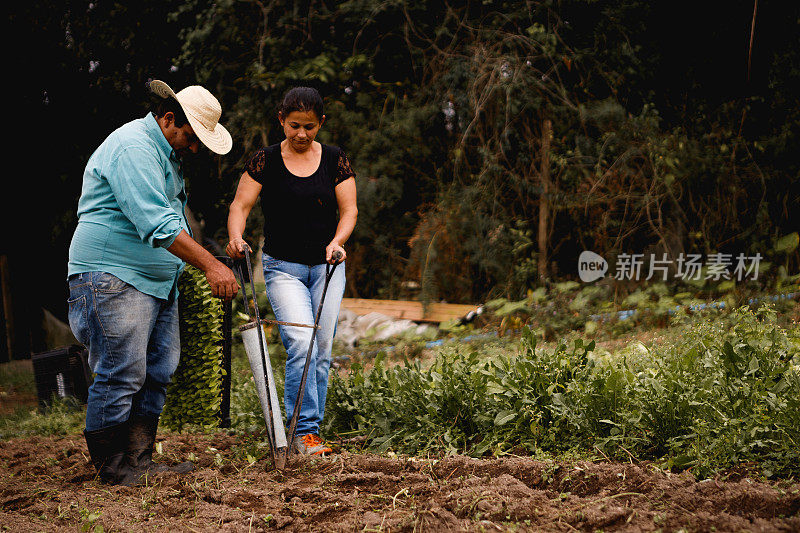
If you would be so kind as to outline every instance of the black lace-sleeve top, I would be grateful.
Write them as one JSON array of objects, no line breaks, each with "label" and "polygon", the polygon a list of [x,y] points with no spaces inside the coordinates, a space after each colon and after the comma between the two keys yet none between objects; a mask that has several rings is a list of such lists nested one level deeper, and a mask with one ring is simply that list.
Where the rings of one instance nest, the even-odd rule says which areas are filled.
[{"label": "black lace-sleeve top", "polygon": [[251,177],[262,185],[260,196],[264,219],[265,253],[277,259],[311,265],[325,263],[325,248],[333,238],[338,222],[338,206],[335,195],[335,187],[340,183],[356,176],[342,148],[322,144],[322,157],[319,167],[312,175],[305,177],[294,176],[286,167],[280,152],[280,143],[258,150],[247,163],[246,170]]}]

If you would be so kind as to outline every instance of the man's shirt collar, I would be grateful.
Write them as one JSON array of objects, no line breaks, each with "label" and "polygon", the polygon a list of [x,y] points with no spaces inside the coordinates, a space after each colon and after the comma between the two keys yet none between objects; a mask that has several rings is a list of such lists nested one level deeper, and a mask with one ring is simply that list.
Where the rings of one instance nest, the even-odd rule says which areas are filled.
[{"label": "man's shirt collar", "polygon": [[161,152],[168,158],[180,160],[172,147],[166,139],[153,113],[151,111],[144,119],[148,134],[155,142]]}]

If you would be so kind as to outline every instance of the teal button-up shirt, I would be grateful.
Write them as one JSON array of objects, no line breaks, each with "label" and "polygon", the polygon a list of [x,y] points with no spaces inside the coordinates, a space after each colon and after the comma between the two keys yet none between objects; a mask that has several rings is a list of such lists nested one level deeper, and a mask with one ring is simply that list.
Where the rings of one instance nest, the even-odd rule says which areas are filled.
[{"label": "teal button-up shirt", "polygon": [[149,114],[143,118],[131,121],[111,133],[89,159],[83,177],[82,193],[78,205],[78,224],[72,239],[69,252],[68,275],[92,271],[102,271],[112,274],[144,293],[164,299],[177,297],[177,281],[183,269],[183,261],[166,250],[174,241],[182,229],[191,234],[185,215],[186,197],[180,159],[167,141],[153,115]]}]

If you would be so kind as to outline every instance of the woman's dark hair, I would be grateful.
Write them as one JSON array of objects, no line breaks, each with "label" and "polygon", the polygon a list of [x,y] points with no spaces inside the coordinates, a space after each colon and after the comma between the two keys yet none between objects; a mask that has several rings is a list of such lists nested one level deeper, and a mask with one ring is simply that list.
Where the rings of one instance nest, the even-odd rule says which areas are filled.
[{"label": "woman's dark hair", "polygon": [[290,113],[294,111],[309,112],[314,112],[320,121],[324,115],[323,110],[323,100],[320,94],[316,89],[309,87],[296,87],[289,90],[285,95],[279,109],[280,114],[285,117]]},{"label": "woman's dark hair", "polygon": [[180,104],[175,98],[168,97],[166,98],[160,98],[155,106],[153,112],[157,118],[161,118],[168,112],[172,112],[175,118],[175,126],[179,128],[188,123],[186,116]]}]

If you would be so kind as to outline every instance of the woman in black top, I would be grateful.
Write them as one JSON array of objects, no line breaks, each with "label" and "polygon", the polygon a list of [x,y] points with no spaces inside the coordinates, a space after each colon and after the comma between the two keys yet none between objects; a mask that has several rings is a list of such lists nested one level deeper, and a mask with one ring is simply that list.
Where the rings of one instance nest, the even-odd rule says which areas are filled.
[{"label": "woman in black top", "polygon": [[[324,283],[327,263],[333,263],[333,254],[338,251],[346,258],[343,246],[353,231],[357,216],[355,175],[345,154],[339,147],[321,144],[314,139],[325,120],[322,98],[315,89],[299,87],[290,90],[284,98],[277,116],[287,138],[280,143],[261,149],[252,156],[240,180],[228,217],[229,242],[227,252],[232,258],[241,258],[247,245],[242,237],[247,217],[260,195],[265,222],[263,263],[267,294],[278,321],[313,325]],[[312,360],[296,430],[295,451],[307,454],[319,454],[332,451],[319,437],[319,427],[324,415],[332,342],[345,283],[345,266],[343,262],[336,270],[329,284],[312,355]],[[311,336],[311,328],[280,325],[280,334],[287,353],[284,404],[289,418],[294,405]]]}]

